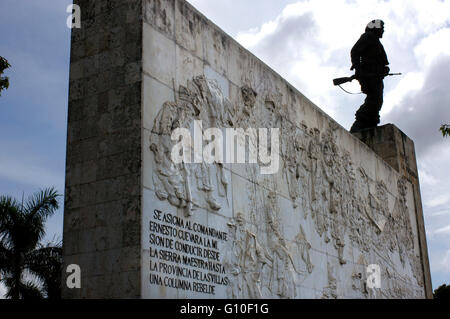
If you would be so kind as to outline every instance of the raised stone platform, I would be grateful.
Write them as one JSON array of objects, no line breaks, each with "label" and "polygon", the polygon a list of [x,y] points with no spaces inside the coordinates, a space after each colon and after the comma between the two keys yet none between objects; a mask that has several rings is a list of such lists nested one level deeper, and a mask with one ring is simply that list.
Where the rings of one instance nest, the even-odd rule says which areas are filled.
[{"label": "raised stone platform", "polygon": [[[361,136],[364,143],[343,128],[272,70],[213,24],[184,0],[112,0],[80,1],[83,28],[72,30],[64,231],[64,264],[78,264],[81,268],[81,289],[64,289],[64,298],[420,298],[432,296],[418,180],[413,145],[392,126]],[[196,121],[201,121],[204,135],[213,127],[225,136],[227,129],[279,129],[279,148],[273,143],[270,152],[280,161],[274,174],[262,174],[263,163],[175,163],[171,155],[175,142],[170,137],[176,128],[185,128],[194,133]]]}]

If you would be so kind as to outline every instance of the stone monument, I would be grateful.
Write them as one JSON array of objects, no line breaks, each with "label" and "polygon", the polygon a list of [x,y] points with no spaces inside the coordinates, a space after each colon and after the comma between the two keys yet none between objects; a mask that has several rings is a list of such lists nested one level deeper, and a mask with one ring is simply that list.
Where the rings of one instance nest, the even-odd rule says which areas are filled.
[{"label": "stone monument", "polygon": [[[63,247],[64,266],[75,264],[81,268],[81,289],[63,287],[63,298],[431,298],[431,284],[416,162],[413,143],[392,125],[360,133],[359,139],[349,133],[266,65],[227,35],[184,0],[74,0],[81,9],[81,28],[72,30]],[[172,137],[176,130],[191,133],[194,138],[180,154],[193,160],[175,161],[174,150],[180,142]],[[219,138],[225,139],[225,147],[211,147]],[[240,146],[246,147],[242,159],[235,158]],[[266,170],[272,163],[275,170]]]}]

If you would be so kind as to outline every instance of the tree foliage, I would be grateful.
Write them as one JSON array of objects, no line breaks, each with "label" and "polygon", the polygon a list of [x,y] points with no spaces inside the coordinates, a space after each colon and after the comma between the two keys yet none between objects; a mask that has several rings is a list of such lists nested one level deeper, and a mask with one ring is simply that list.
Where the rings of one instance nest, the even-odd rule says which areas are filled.
[{"label": "tree foliage", "polygon": [[20,202],[9,196],[0,196],[0,280],[7,288],[6,297],[15,299],[24,298],[60,298],[60,281],[62,258],[61,243],[44,245],[40,243],[45,234],[45,221],[59,208],[58,199],[59,195],[54,188],[47,188],[32,195],[24,202]]},{"label": "tree foliage", "polygon": [[2,75],[4,71],[5,70],[10,67],[10,65],[6,59],[0,56],[0,97],[1,95],[1,91],[8,88],[9,86],[9,81],[8,77],[3,77]]},{"label": "tree foliage", "polygon": [[436,289],[434,291],[433,295],[434,299],[442,299],[449,300],[450,298],[450,285],[442,284],[444,285],[442,285]]}]

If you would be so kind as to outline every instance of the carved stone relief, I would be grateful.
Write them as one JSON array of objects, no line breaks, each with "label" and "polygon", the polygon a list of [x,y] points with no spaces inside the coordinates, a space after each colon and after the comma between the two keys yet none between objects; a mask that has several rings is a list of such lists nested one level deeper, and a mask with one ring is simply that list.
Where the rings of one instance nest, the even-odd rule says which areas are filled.
[{"label": "carved stone relief", "polygon": [[230,227],[231,239],[231,247],[228,251],[225,261],[226,268],[232,276],[229,288],[229,295],[233,298],[262,298],[261,281],[262,269],[264,265],[274,262],[271,257],[258,241],[257,236],[246,228],[242,214],[238,213],[236,218],[227,225]]},{"label": "carved stone relief", "polygon": [[[310,253],[311,245],[308,241],[306,237],[305,232],[301,224],[299,228],[299,232],[297,235],[294,240],[295,241],[297,252],[296,250],[296,255],[300,257],[304,264],[306,268],[307,273],[312,273],[314,266],[311,261]],[[298,269],[302,269],[301,265],[297,264],[295,268],[299,273]],[[297,260],[299,264],[300,259],[298,257]],[[305,276],[307,275],[305,272]]]},{"label": "carved stone relief", "polygon": [[368,264],[363,254],[360,254],[354,266],[352,276],[352,289],[360,293],[363,298],[367,297],[369,293],[369,290],[367,286],[367,282],[366,269]]},{"label": "carved stone relief", "polygon": [[323,290],[322,299],[335,299],[338,297],[337,292],[337,281],[333,272],[333,267],[329,264],[328,263],[327,268],[328,284]]},{"label": "carved stone relief", "polygon": [[217,197],[227,198],[229,181],[226,176],[222,163],[207,164],[203,162],[198,164],[174,163],[171,158],[172,147],[178,142],[171,140],[172,131],[177,128],[190,128],[194,120],[201,120],[204,127],[225,127],[233,125],[233,118],[234,110],[229,100],[223,96],[216,82],[208,80],[201,75],[188,82],[186,87],[181,86],[179,90],[179,102],[166,102],[155,118],[151,136],[150,149],[154,155],[155,168],[153,174],[153,180],[156,194],[160,200],[168,200],[174,207],[185,208],[186,216],[190,216],[196,207],[204,207],[215,211],[220,210],[221,206]]},{"label": "carved stone relief", "polygon": [[[171,132],[178,127],[190,128],[190,124],[195,120],[203,120],[203,127],[270,128],[281,128],[280,151],[284,165],[280,171],[294,212],[298,221],[297,235],[287,240],[280,217],[280,209],[275,178],[271,176],[261,178],[253,165],[248,165],[247,173],[252,181],[259,181],[261,188],[270,189],[267,193],[254,188],[241,191],[251,204],[248,212],[234,212],[229,224],[230,239],[223,263],[231,277],[227,295],[231,298],[295,298],[298,293],[297,283],[301,283],[316,270],[309,255],[315,244],[306,234],[313,230],[325,245],[335,250],[339,263],[335,269],[328,265],[328,285],[322,289],[323,298],[338,298],[335,272],[342,267],[353,267],[350,288],[362,298],[376,297],[373,291],[367,288],[364,265],[367,261],[364,256],[375,255],[380,257],[381,263],[386,264],[384,272],[392,286],[383,293],[382,297],[415,296],[415,290],[401,284],[408,282],[408,278],[399,278],[408,266],[419,285],[423,285],[420,257],[414,252],[414,234],[411,224],[407,196],[408,181],[403,178],[399,178],[397,194],[391,194],[383,181],[372,180],[363,168],[355,166],[348,151],[338,145],[335,125],[321,130],[317,128],[308,128],[305,123],[296,124],[289,121],[280,93],[267,84],[260,90],[244,84],[234,104],[225,98],[216,82],[200,76],[188,82],[186,87],[180,85],[178,101],[164,103],[154,122],[150,146],[154,159],[153,182],[158,199],[167,201],[175,207],[184,208],[188,217],[198,206],[213,211],[221,211],[224,202],[231,208],[228,198],[230,182],[222,163],[176,164],[171,161],[170,154],[174,142],[170,138]],[[344,256],[353,249],[359,250],[358,260],[347,260]],[[393,255],[398,256],[404,269],[395,269]],[[309,217],[314,229],[306,229],[305,222]],[[395,207],[389,207],[389,196],[395,197]]]}]

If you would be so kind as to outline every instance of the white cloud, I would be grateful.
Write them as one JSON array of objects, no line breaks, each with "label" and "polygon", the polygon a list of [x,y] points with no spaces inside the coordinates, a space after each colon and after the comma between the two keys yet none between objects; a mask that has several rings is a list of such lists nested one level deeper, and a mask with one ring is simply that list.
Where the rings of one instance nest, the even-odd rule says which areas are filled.
[{"label": "white cloud", "polygon": [[[419,158],[419,166],[422,200],[425,217],[426,228],[435,229],[445,224],[450,224],[450,199],[450,168],[448,164],[448,159],[450,155],[450,148],[444,144],[450,143],[450,141],[445,141],[433,147]],[[440,137],[441,141],[444,138]]]},{"label": "white cloud", "polygon": [[450,234],[450,225],[446,225],[448,226],[442,227],[434,231],[435,234]]},{"label": "white cloud", "polygon": [[424,74],[421,72],[416,72],[412,71],[405,74],[400,78],[396,86],[391,90],[386,93],[384,97],[384,101],[382,111],[379,113],[383,116],[390,112],[395,106],[399,105],[402,100],[406,97],[413,92],[419,91],[423,87],[424,83]]},{"label": "white cloud", "polygon": [[[420,90],[411,90],[403,94],[404,96],[400,101],[389,113],[384,116],[384,121],[389,121],[396,124],[406,134],[414,140],[419,157],[423,157],[425,153],[434,152],[433,161],[444,155],[439,153],[445,152],[448,141],[444,140],[439,130],[440,125],[445,121],[450,121],[450,109],[448,105],[450,98],[450,92],[448,89],[448,84],[450,80],[450,55],[441,55],[427,68],[422,72],[425,76],[423,85]],[[444,172],[449,172],[448,169],[444,168]],[[436,176],[442,177],[442,174]]]},{"label": "white cloud", "polygon": [[420,43],[414,48],[414,53],[420,63],[421,66],[426,67],[430,67],[435,60],[442,55],[450,55],[450,28],[443,28],[422,39]]},{"label": "white cloud", "polygon": [[40,188],[43,185],[54,186],[59,189],[63,189],[64,178],[61,177],[61,174],[51,170],[42,165],[38,165],[29,160],[14,158],[8,158],[3,155],[0,159],[0,178],[15,182]]},{"label": "white cloud", "polygon": [[[443,255],[439,262],[438,262],[436,267],[439,271],[444,273],[446,274],[450,274],[450,250],[447,250]],[[448,285],[448,282],[447,283]]]},{"label": "white cloud", "polygon": [[419,169],[419,177],[422,185],[426,184],[427,185],[432,186],[437,184],[438,182],[438,181],[435,176],[434,176],[425,170],[423,169]]},{"label": "white cloud", "polygon": [[427,206],[432,207],[440,206],[446,204],[450,202],[450,195],[446,194],[442,194],[440,195],[435,197],[427,202]]},{"label": "white cloud", "polygon": [[438,211],[434,213],[430,216],[435,217],[446,215],[450,215],[450,210],[441,210],[443,211]]}]

